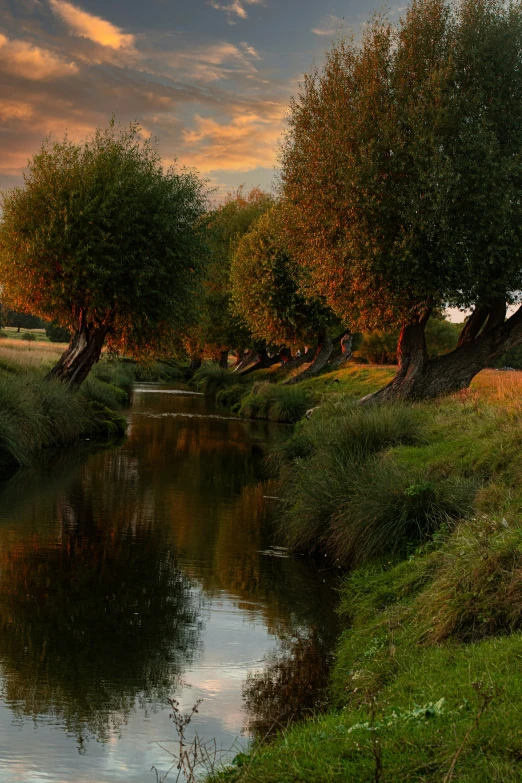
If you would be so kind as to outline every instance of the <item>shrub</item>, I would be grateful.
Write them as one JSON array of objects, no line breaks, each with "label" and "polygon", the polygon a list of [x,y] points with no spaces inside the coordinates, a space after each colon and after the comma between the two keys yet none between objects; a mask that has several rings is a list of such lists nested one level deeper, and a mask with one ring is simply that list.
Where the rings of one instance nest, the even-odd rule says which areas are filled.
[{"label": "shrub", "polygon": [[361,466],[374,454],[402,443],[416,443],[423,439],[421,422],[417,410],[408,406],[358,407],[349,402],[321,406],[309,421],[303,422],[297,429],[293,437],[278,445],[270,460],[273,466],[281,466],[282,492],[285,502],[285,507],[278,526],[282,540],[293,549],[321,549],[333,554],[331,525],[335,514],[349,502],[360,480]]},{"label": "shrub", "polygon": [[0,329],[0,339],[4,339],[9,337],[8,333],[5,331]]},{"label": "shrub", "polygon": [[69,343],[71,338],[71,334],[69,330],[64,327],[60,326],[55,320],[45,325],[45,331],[48,338],[51,342],[62,343]]},{"label": "shrub", "polygon": [[299,386],[284,386],[265,382],[254,385],[252,390],[243,400],[239,411],[242,415],[253,418],[266,419],[283,423],[294,423],[303,417],[306,411],[312,404],[312,394],[309,390]]},{"label": "shrub", "polygon": [[403,547],[411,535],[414,541],[425,539],[443,520],[454,519],[469,510],[469,498],[475,489],[463,481],[447,482],[447,488],[422,474],[414,475],[396,465],[389,458],[377,459],[376,455],[394,446],[419,443],[424,439],[419,409],[406,406],[360,407],[344,403],[322,406],[310,420],[302,423],[293,437],[278,445],[270,461],[281,469],[282,489],[285,505],[278,527],[282,540],[293,549],[322,550],[344,561],[365,559]]},{"label": "shrub", "polygon": [[31,332],[26,332],[22,334],[21,339],[27,341],[35,341],[37,340],[36,335],[35,335]]},{"label": "shrub", "polygon": [[90,374],[90,378],[94,377],[99,381],[129,392],[132,388],[135,378],[134,369],[131,364],[118,360],[106,359],[104,358],[94,366]]},{"label": "shrub", "polygon": [[419,596],[415,607],[417,620],[421,624],[425,641],[437,643],[449,638],[470,642],[493,636],[522,630],[522,526],[517,523],[497,522],[485,517],[478,517],[460,526],[449,540],[443,549],[439,566],[434,580],[427,590]]}]

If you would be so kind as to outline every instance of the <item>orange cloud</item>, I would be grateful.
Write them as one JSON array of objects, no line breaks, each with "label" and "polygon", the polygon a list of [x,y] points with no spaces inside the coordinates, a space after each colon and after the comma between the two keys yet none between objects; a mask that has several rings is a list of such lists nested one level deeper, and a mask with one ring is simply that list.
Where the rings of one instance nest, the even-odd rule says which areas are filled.
[{"label": "orange cloud", "polygon": [[75,62],[68,62],[62,57],[47,49],[42,48],[22,40],[10,40],[4,35],[0,33],[0,67],[4,70],[31,80],[39,80],[64,77],[76,74],[79,70]]},{"label": "orange cloud", "polygon": [[238,171],[246,171],[261,167],[273,167],[276,159],[276,148],[282,132],[285,107],[278,104],[267,104],[260,107],[263,111],[262,115],[255,112],[237,115],[228,123],[220,123],[211,118],[196,116],[196,129],[183,131],[186,156],[199,171],[206,172],[219,170]]},{"label": "orange cloud", "polygon": [[134,35],[125,34],[117,27],[111,23],[101,18],[88,13],[65,0],[50,0],[50,4],[54,13],[62,19],[74,35],[88,39],[102,46],[117,50],[129,48],[134,45]]}]

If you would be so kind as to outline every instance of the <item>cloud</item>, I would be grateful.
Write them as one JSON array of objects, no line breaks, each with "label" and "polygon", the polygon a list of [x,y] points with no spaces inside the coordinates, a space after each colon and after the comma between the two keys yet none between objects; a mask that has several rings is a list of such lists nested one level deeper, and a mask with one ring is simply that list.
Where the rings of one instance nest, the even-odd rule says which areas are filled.
[{"label": "cloud", "polygon": [[313,28],[311,32],[319,36],[331,36],[335,34],[343,24],[344,20],[341,18],[330,14],[323,18],[320,24],[320,26]]},{"label": "cloud", "polygon": [[22,40],[10,40],[4,35],[0,33],[0,66],[2,70],[30,80],[42,80],[66,77],[76,74],[79,70],[76,64],[49,50]]},{"label": "cloud", "polygon": [[101,18],[84,11],[65,0],[49,0],[52,11],[65,23],[73,35],[88,39],[102,46],[115,50],[127,49],[132,47],[135,39],[133,35],[123,33],[120,28]]},{"label": "cloud", "polygon": [[192,165],[204,173],[220,170],[235,171],[247,171],[262,167],[270,167],[275,164],[277,143],[281,135],[286,106],[282,104],[261,102],[259,106],[253,107],[250,111],[239,113],[227,122],[219,122],[211,117],[203,117],[196,115],[194,119],[195,128],[182,131],[185,150],[189,152]]},{"label": "cloud", "polygon": [[156,70],[168,77],[167,67],[174,70],[176,79],[183,73],[189,79],[208,83],[227,78],[233,78],[256,75],[257,71],[251,59],[260,59],[254,48],[243,43],[239,46],[226,42],[220,42],[215,44],[190,48],[174,52],[158,53]]},{"label": "cloud", "polygon": [[216,0],[209,0],[209,5],[215,9],[223,11],[228,15],[229,24],[235,24],[233,17],[236,16],[242,19],[246,19],[248,15],[245,5],[261,4],[262,0],[233,0],[228,4],[221,3]]}]

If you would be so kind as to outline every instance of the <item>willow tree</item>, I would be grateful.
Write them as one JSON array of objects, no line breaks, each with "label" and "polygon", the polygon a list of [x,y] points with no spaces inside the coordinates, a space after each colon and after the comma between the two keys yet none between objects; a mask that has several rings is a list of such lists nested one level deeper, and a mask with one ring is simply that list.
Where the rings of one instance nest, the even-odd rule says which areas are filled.
[{"label": "willow tree", "polygon": [[[397,26],[379,15],[369,24],[360,44],[342,40],[327,54],[324,66],[307,76],[299,96],[292,104],[289,129],[282,151],[283,192],[291,207],[287,230],[293,253],[310,275],[312,289],[322,294],[341,319],[348,316],[355,330],[400,328],[396,379],[374,396],[381,400],[439,395],[466,387],[477,372],[522,339],[522,308],[506,318],[507,306],[520,301],[522,275],[522,4],[497,0],[461,0],[453,5],[440,0],[414,0]],[[425,329],[432,312],[449,305],[472,310],[454,351],[431,361],[426,350]]]},{"label": "willow tree", "polygon": [[240,351],[252,343],[252,337],[245,322],[231,306],[231,282],[230,275],[233,252],[236,244],[258,218],[268,210],[274,203],[271,195],[256,187],[247,192],[241,186],[236,192],[228,194],[224,202],[209,214],[207,238],[210,250],[209,259],[204,284],[204,297],[199,328],[202,353],[208,358],[220,358],[222,366],[226,367],[229,349]]},{"label": "willow tree", "polygon": [[79,145],[66,137],[61,141],[46,141],[29,163],[23,186],[3,193],[0,227],[0,277],[3,301],[18,311],[29,312],[68,328],[72,334],[71,343],[51,373],[74,386],[82,383],[104,347],[135,356],[150,355],[165,349],[178,330],[192,317],[203,253],[202,216],[206,209],[204,186],[193,172],[171,168],[165,171],[155,143],[141,140],[139,125],[122,128],[113,123]]},{"label": "willow tree", "polygon": [[231,265],[231,284],[233,306],[240,317],[248,326],[254,338],[264,341],[269,345],[291,346],[297,343],[316,343],[318,348],[310,355],[311,364],[306,373],[315,374],[326,364],[332,352],[332,344],[326,329],[332,320],[332,312],[325,304],[316,298],[310,299],[301,292],[299,267],[286,245],[283,218],[283,209],[278,205],[273,207],[258,219],[236,244]]}]

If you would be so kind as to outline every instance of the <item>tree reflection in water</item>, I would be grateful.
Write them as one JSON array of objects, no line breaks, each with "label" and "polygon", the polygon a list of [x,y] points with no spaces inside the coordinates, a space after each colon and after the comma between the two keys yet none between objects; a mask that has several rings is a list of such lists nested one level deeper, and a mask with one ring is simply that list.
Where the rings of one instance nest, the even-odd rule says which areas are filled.
[{"label": "tree reflection in water", "polygon": [[[104,487],[114,489],[110,476],[79,476],[57,500],[55,529],[46,535],[39,531],[21,539],[0,542],[0,659],[3,672],[3,697],[19,715],[53,715],[82,742],[90,732],[103,741],[125,721],[137,698],[147,704],[164,703],[177,687],[182,666],[188,663],[196,650],[199,632],[197,604],[189,581],[181,572],[162,531],[151,524],[151,517],[129,492],[111,501],[112,514],[108,516]],[[117,459],[109,462],[117,471],[122,467]]]}]

